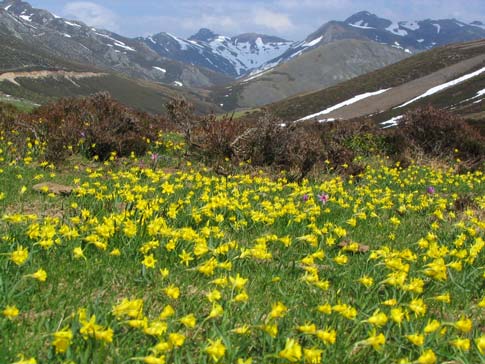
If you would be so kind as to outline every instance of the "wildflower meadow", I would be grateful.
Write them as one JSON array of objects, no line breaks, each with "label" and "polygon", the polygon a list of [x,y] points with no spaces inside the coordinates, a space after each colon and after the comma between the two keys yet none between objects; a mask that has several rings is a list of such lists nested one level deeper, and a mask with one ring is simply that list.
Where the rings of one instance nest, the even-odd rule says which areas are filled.
[{"label": "wildflower meadow", "polygon": [[[243,166],[236,174],[220,175],[196,161],[184,158],[184,142],[163,134],[157,141],[148,141],[148,155],[118,158],[114,152],[105,163],[74,155],[58,166],[41,159],[45,142],[26,138],[22,148],[1,136],[0,152],[0,362],[22,364],[45,363],[156,363],[394,363],[398,364],[485,363],[485,277],[484,242],[485,174],[481,171],[458,173],[453,165],[415,163],[406,168],[383,157],[368,160],[362,173],[345,177],[334,172],[331,164],[316,178],[291,183],[284,172],[273,175]],[[41,182],[56,182],[74,187],[70,195],[56,195],[47,188],[35,192],[32,187]]]}]

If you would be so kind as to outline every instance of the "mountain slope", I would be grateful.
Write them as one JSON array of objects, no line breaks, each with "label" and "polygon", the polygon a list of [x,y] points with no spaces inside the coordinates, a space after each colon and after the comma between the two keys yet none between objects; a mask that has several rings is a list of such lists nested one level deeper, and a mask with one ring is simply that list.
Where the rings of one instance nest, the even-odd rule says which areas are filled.
[{"label": "mountain slope", "polygon": [[130,39],[111,32],[90,27],[81,22],[62,19],[44,10],[34,8],[26,2],[18,0],[6,0],[0,2],[0,36],[18,39],[31,46],[41,48],[52,54],[72,61],[91,65],[95,67],[118,72],[122,72],[130,76],[159,82],[167,84],[184,85],[191,87],[206,87],[227,82],[228,78],[209,70],[175,61],[161,57],[143,42],[135,39]]},{"label": "mountain slope", "polygon": [[480,112],[476,108],[483,107],[485,98],[485,39],[436,48],[409,58],[398,63],[317,92],[301,95],[268,105],[270,110],[286,120],[311,119],[324,120],[370,117],[379,122],[384,122],[400,116],[410,109],[429,104],[448,109],[465,116],[474,112]]},{"label": "mountain slope", "polygon": [[387,46],[365,40],[342,40],[322,45],[265,72],[242,80],[232,86],[217,89],[213,94],[214,103],[222,104],[225,110],[254,107],[277,101],[304,92],[309,92],[333,85],[398,61],[408,56],[403,51]]},{"label": "mountain slope", "polygon": [[194,35],[187,39],[183,39],[168,33],[159,33],[144,39],[145,44],[162,56],[190,64],[194,64],[233,77],[241,76],[283,53],[293,43],[280,38],[254,33],[247,33],[233,37],[229,37],[216,34],[208,29],[202,28]]}]

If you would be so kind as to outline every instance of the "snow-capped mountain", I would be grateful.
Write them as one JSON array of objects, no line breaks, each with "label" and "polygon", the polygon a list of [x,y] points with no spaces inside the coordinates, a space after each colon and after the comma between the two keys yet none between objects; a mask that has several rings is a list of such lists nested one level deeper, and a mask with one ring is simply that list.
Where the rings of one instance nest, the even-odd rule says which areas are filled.
[{"label": "snow-capped mountain", "polygon": [[209,29],[202,28],[195,34],[187,39],[180,38],[169,33],[161,33],[145,38],[145,43],[161,56],[200,66],[234,77],[239,77],[258,67],[283,53],[291,46],[292,42],[276,37],[261,34],[251,33],[243,34],[233,37],[215,34]]},{"label": "snow-capped mountain", "polygon": [[253,70],[249,76],[253,76],[294,58],[310,50],[334,41],[346,39],[360,39],[373,41],[399,49],[411,54],[430,49],[434,47],[457,42],[461,42],[485,38],[485,24],[479,21],[475,21],[471,23],[465,23],[455,19],[407,21],[393,21],[379,17],[366,11],[362,11],[351,16],[344,21],[331,21],[325,24],[315,32],[311,34],[303,41],[293,43],[284,53],[262,65],[259,69]]},{"label": "snow-capped mountain", "polygon": [[[125,73],[130,76],[178,86],[208,87],[215,84],[227,82],[228,78],[218,73],[192,65],[161,56],[146,45],[144,41],[125,37],[110,31],[91,27],[79,21],[64,19],[45,10],[33,8],[29,3],[19,0],[5,0],[0,2],[0,37],[18,39],[28,44],[43,50],[52,55],[74,62],[108,70]],[[19,61],[18,67],[27,67]]]}]

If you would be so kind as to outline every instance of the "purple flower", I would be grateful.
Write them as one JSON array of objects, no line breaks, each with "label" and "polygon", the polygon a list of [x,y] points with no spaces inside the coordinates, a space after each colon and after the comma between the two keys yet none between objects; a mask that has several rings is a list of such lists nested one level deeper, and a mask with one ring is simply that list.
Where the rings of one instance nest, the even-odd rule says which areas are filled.
[{"label": "purple flower", "polygon": [[324,193],[320,194],[322,195],[317,195],[318,198],[322,204],[326,204],[326,201],[327,203],[329,199],[329,195]]},{"label": "purple flower", "polygon": [[158,153],[154,153],[151,155],[151,159],[154,161],[158,160],[159,155]]},{"label": "purple flower", "polygon": [[429,186],[428,188],[427,186],[427,193],[430,194],[434,194],[435,192],[435,188],[433,186]]},{"label": "purple flower", "polygon": [[302,201],[305,202],[306,202],[310,199],[309,198],[308,194],[304,194],[302,197]]}]

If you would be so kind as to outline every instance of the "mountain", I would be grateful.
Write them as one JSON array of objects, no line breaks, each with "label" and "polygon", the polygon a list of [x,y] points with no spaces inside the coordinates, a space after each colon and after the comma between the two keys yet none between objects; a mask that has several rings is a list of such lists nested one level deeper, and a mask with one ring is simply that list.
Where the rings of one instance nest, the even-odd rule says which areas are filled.
[{"label": "mountain", "polygon": [[31,46],[40,48],[53,55],[78,63],[89,65],[106,70],[124,73],[129,76],[178,86],[199,87],[206,87],[227,82],[228,78],[215,72],[192,65],[161,57],[143,42],[135,39],[130,39],[109,31],[90,27],[81,22],[64,19],[44,10],[33,8],[29,3],[19,0],[5,0],[0,2],[0,35],[3,39],[11,37],[20,40]]},{"label": "mountain", "polygon": [[227,111],[240,108],[252,108],[280,100],[304,92],[309,92],[319,90],[399,61],[408,56],[404,51],[366,40],[352,39],[344,39],[321,45],[266,71],[241,80],[231,85],[214,89],[212,96],[214,103],[221,105]]},{"label": "mountain", "polygon": [[232,37],[219,35],[206,28],[202,28],[195,34],[187,39],[181,38],[166,32],[159,33],[140,40],[144,40],[146,45],[155,51],[160,56],[199,66],[233,77],[239,77],[258,67],[286,51],[291,46],[292,42],[277,37],[254,33],[247,33]]},{"label": "mountain", "polygon": [[407,111],[430,104],[440,108],[444,108],[467,118],[480,118],[485,121],[485,40],[478,40],[439,47],[420,53],[397,63],[319,91],[300,95],[268,105],[268,109],[286,121],[317,119],[322,122],[337,119],[371,118],[385,126],[394,125]]},{"label": "mountain", "polygon": [[250,77],[299,56],[304,53],[325,44],[340,40],[351,39],[368,40],[400,49],[409,54],[413,54],[439,46],[459,42],[463,42],[485,38],[485,25],[478,21],[468,24],[455,19],[433,20],[429,19],[418,21],[401,21],[395,22],[365,11],[361,11],[351,16],[344,21],[330,21],[311,34],[303,41],[293,43],[285,52],[264,64],[256,70],[252,71]]},{"label": "mountain", "polygon": [[[218,110],[216,106],[206,101],[201,95],[186,88],[170,86],[146,80],[136,79],[112,70],[96,67],[90,64],[79,63],[62,57],[59,52],[55,53],[48,47],[44,47],[42,42],[34,42],[34,37],[37,33],[39,26],[33,24],[29,26],[24,23],[29,21],[22,19],[0,8],[0,100],[24,100],[28,104],[35,103],[40,104],[48,102],[60,97],[79,96],[84,96],[101,91],[108,91],[114,97],[125,104],[142,110],[154,113],[162,113],[166,102],[174,97],[183,96],[192,102],[198,112],[205,113]],[[34,18],[34,13],[28,13],[30,17]],[[54,32],[50,40],[56,36]]]}]

